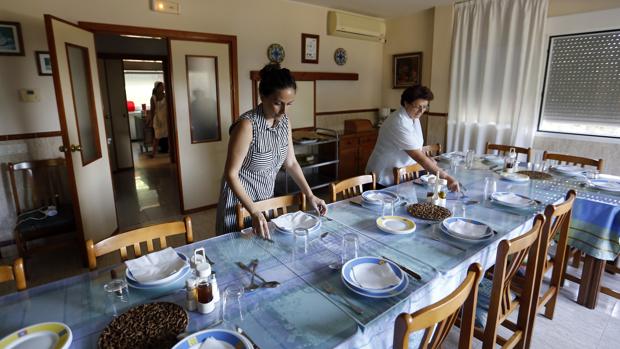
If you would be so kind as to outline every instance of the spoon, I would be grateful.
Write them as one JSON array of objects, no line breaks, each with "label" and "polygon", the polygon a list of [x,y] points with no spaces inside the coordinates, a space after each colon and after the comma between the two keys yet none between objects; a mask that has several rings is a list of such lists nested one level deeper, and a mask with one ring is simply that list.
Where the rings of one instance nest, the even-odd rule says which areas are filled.
[{"label": "spoon", "polygon": [[250,285],[247,287],[246,288],[247,290],[252,291],[260,287],[260,286],[255,283],[254,280],[256,275],[255,269],[256,271],[257,264],[256,260],[254,260],[250,263],[251,273],[252,273],[251,278]]},{"label": "spoon", "polygon": [[[277,281],[267,281],[257,273],[253,274],[258,278],[265,284],[264,288],[271,288],[278,287],[281,283]],[[242,269],[247,271],[251,271],[250,267],[246,266],[243,262],[237,262],[237,265]],[[257,260],[256,259],[251,262],[257,261],[255,263],[258,264],[258,260]],[[262,288],[262,284],[258,286]]]}]

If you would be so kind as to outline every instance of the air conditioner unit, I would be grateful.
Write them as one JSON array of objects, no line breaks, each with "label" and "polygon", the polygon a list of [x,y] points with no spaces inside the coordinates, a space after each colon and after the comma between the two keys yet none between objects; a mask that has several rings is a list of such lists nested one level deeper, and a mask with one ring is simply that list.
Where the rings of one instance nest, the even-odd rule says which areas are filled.
[{"label": "air conditioner unit", "polygon": [[385,42],[386,27],[384,19],[368,17],[335,11],[328,11],[328,34],[331,35],[358,39],[374,41]]}]

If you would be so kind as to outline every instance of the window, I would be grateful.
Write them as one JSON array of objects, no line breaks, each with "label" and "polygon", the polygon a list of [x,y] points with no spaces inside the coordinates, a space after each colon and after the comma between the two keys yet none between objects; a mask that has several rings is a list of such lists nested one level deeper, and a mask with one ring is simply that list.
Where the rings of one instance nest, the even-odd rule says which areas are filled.
[{"label": "window", "polygon": [[555,36],[550,37],[538,131],[606,137],[620,138],[620,30]]}]

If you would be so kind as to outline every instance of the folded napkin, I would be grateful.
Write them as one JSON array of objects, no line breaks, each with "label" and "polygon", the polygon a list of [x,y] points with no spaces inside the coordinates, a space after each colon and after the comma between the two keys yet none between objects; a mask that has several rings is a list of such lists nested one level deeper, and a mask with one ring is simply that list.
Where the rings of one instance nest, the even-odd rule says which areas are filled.
[{"label": "folded napkin", "polygon": [[136,259],[126,261],[125,264],[137,282],[143,283],[157,281],[169,276],[183,268],[186,264],[184,260],[180,258],[176,251],[170,247],[163,250],[151,253]]},{"label": "folded napkin", "polygon": [[273,223],[280,229],[288,231],[292,231],[297,228],[310,229],[314,227],[318,224],[318,220],[313,216],[300,211],[296,212],[297,213],[286,214],[271,220],[272,224]]},{"label": "folded napkin", "polygon": [[448,225],[448,229],[453,232],[457,234],[471,238],[482,238],[488,234],[487,230],[487,226],[483,225],[474,224],[460,219],[458,219]]},{"label": "folded napkin", "polygon": [[515,205],[529,205],[531,202],[531,200],[527,198],[522,197],[513,193],[509,193],[498,196],[498,199],[503,202]]},{"label": "folded napkin", "polygon": [[369,263],[361,263],[353,267],[351,271],[351,277],[355,283],[356,283],[361,287],[367,289],[379,290],[394,286],[399,284],[401,280],[394,272],[388,263],[379,264]]},{"label": "folded napkin", "polygon": [[235,347],[228,343],[218,340],[213,337],[208,337],[201,345],[199,349],[235,349]]}]

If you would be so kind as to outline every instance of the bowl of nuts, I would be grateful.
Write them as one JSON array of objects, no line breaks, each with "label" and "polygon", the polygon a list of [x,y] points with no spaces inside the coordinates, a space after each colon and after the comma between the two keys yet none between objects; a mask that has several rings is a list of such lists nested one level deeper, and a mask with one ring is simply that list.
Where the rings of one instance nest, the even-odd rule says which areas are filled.
[{"label": "bowl of nuts", "polygon": [[433,204],[429,202],[425,202],[421,203],[410,204],[407,208],[408,213],[415,218],[432,223],[436,223],[442,221],[442,220],[451,216],[452,212],[448,209],[444,207]]}]

